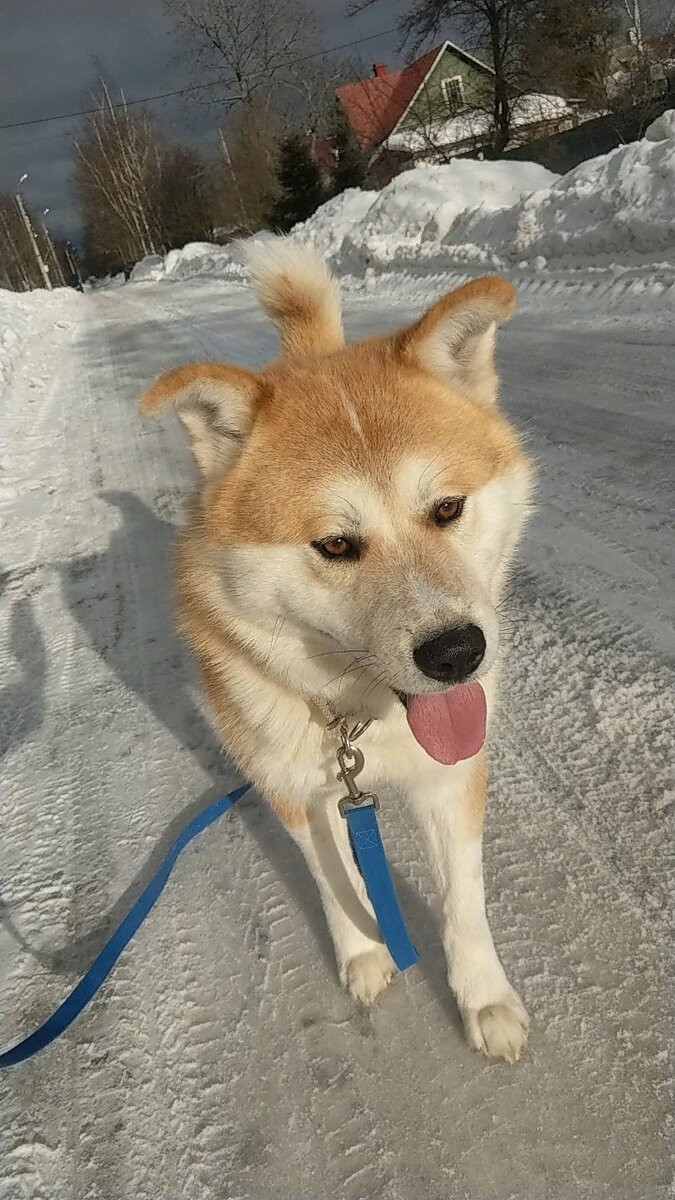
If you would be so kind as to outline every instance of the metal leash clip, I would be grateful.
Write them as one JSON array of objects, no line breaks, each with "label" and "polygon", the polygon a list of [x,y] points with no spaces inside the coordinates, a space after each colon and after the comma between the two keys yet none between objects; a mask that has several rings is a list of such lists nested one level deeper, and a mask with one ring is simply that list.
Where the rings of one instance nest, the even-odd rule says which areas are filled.
[{"label": "metal leash clip", "polygon": [[347,795],[340,799],[338,806],[341,816],[346,817],[347,811],[367,803],[371,803],[377,812],[380,806],[378,797],[373,794],[362,792],[356,782],[356,776],[360,774],[364,767],[365,762],[363,753],[357,746],[353,745],[353,740],[361,736],[371,721],[362,722],[349,731],[344,719],[340,724],[340,733],[341,743],[337,750],[337,758],[340,769],[337,779],[344,783],[347,789]]}]

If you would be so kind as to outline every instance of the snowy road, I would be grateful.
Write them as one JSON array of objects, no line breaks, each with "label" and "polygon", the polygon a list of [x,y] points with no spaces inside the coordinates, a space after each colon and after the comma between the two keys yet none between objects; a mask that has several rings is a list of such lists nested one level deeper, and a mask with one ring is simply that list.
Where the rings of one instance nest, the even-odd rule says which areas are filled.
[{"label": "snowy road", "polygon": [[[503,679],[504,728],[493,740],[486,879],[496,942],[536,1021],[529,1051],[517,1068],[489,1065],[467,1050],[445,982],[425,864],[393,801],[384,805],[383,829],[422,962],[369,1014],[358,1012],[336,982],[319,905],[293,845],[253,797],[187,851],[161,901],[91,1008],[48,1053],[0,1079],[3,1139],[0,1200],[154,1200],[312,1198],[662,1197],[669,1179],[665,1134],[667,985],[666,764],[672,749],[672,542],[668,516],[674,427],[671,398],[675,359],[663,312],[603,315],[602,297],[590,295],[579,310],[534,300],[503,337],[504,399],[542,465],[538,505],[512,589],[513,641]],[[0,1043],[27,1031],[57,1005],[141,887],[182,822],[234,779],[195,706],[184,652],[172,632],[168,593],[169,555],[192,472],[178,424],[143,425],[134,402],[153,374],[185,358],[222,356],[255,365],[274,353],[273,336],[246,293],[230,282],[199,279],[44,300],[17,355],[2,414],[0,679],[2,778]],[[420,279],[391,299],[383,288],[349,299],[348,324],[352,333],[393,325],[422,307]]]}]

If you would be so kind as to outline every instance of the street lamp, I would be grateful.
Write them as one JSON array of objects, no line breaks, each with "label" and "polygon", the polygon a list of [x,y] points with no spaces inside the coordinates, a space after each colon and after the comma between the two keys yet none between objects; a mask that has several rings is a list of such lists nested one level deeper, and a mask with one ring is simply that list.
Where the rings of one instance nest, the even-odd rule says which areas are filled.
[{"label": "street lamp", "polygon": [[18,181],[15,197],[16,204],[24,225],[39,269],[45,286],[48,290],[52,290],[52,285],[49,276],[49,270],[41,255],[38,243],[22,198],[20,190],[21,185],[28,177],[28,173],[24,173]]},{"label": "street lamp", "polygon": [[47,206],[42,213],[43,218],[42,222],[42,226],[46,242],[55,270],[55,276],[56,280],[62,286],[66,286],[66,281],[63,272],[61,264],[57,255],[54,242],[46,223],[45,219],[51,210]]}]

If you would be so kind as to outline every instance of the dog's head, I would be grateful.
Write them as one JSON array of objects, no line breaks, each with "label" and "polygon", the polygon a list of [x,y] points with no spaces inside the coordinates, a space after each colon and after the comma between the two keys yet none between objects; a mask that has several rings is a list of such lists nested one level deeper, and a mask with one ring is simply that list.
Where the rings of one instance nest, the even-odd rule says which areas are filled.
[{"label": "dog's head", "polygon": [[[281,330],[282,358],[260,372],[229,364],[203,363],[176,368],[160,378],[140,402],[145,412],[172,401],[186,427],[200,474],[201,538],[219,563],[226,603],[269,634],[280,617],[303,641],[314,662],[325,652],[330,673],[352,657],[372,686],[375,680],[401,695],[419,697],[481,679],[494,663],[499,643],[498,605],[502,580],[523,521],[529,493],[531,469],[516,436],[496,406],[497,386],[493,355],[496,326],[511,314],[516,300],[512,286],[499,276],[475,280],[438,300],[416,323],[394,334],[345,346],[337,286],[321,261],[281,239],[261,243],[252,254],[252,275],[264,308]],[[354,687],[355,671],[344,682]]]}]

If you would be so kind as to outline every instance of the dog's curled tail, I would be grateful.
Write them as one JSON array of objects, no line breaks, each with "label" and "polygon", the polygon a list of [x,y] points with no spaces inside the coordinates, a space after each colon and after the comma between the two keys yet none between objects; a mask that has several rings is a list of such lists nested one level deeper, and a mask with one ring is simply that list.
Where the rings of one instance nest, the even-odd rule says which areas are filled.
[{"label": "dog's curled tail", "polygon": [[339,287],[322,258],[314,251],[297,245],[288,238],[272,236],[258,239],[245,247],[245,258],[251,280],[264,310],[279,328],[283,355],[329,353],[344,346]]}]

